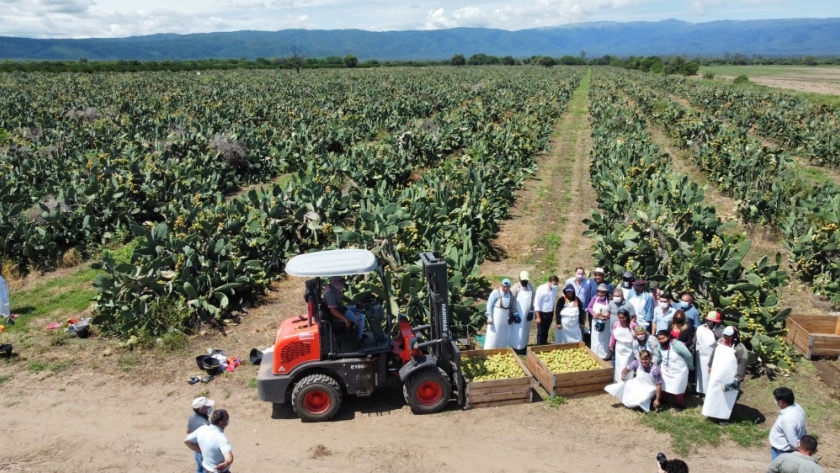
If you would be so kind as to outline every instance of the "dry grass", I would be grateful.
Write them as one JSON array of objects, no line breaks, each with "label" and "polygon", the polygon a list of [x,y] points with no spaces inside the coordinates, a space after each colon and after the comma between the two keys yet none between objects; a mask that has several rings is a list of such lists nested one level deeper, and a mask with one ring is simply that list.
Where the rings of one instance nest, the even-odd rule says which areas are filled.
[{"label": "dry grass", "polygon": [[71,248],[64,253],[61,258],[59,266],[65,268],[71,268],[80,265],[84,261],[83,256],[79,250],[75,248]]}]

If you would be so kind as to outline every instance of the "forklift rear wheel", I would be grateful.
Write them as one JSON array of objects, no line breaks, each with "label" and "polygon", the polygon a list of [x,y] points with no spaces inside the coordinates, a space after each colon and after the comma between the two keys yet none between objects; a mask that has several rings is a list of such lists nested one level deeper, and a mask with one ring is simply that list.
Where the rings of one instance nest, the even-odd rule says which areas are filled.
[{"label": "forklift rear wheel", "polygon": [[451,398],[451,385],[444,371],[439,368],[431,368],[433,369],[423,370],[411,376],[404,385],[404,394],[409,405],[414,413],[421,414],[425,414],[434,413],[442,411]]},{"label": "forklift rear wheel", "polygon": [[302,378],[295,386],[292,392],[292,405],[295,411],[304,422],[316,422],[329,420],[339,411],[341,403],[341,389],[337,381],[328,375],[320,374],[314,374]]}]

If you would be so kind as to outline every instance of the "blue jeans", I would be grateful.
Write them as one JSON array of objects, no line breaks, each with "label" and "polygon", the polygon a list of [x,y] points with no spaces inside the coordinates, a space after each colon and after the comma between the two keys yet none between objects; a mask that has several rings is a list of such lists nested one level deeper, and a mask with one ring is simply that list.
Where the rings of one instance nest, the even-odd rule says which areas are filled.
[{"label": "blue jeans", "polygon": [[357,340],[361,341],[363,334],[365,326],[365,317],[364,313],[355,310],[355,306],[347,306],[345,314],[344,314],[346,318],[356,325],[357,333]]},{"label": "blue jeans", "polygon": [[196,469],[196,473],[204,473],[204,470],[202,464],[203,458],[201,454],[196,452],[194,452],[194,457],[197,465]]},{"label": "blue jeans", "polygon": [[777,448],[771,446],[771,461],[775,460],[777,457],[783,454],[787,453],[791,453],[791,451],[787,451],[776,449]]}]

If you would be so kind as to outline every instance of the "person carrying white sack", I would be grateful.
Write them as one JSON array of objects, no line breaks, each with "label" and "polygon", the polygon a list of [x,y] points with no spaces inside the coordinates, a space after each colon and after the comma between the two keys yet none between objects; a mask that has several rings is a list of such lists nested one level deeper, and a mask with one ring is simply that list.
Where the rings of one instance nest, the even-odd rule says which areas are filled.
[{"label": "person carrying white sack", "polygon": [[507,340],[507,344],[517,352],[517,354],[524,355],[530,335],[532,322],[534,318],[535,289],[531,283],[528,271],[522,271],[520,274],[520,284],[512,286],[510,292],[515,304],[515,312],[520,317],[514,319],[515,323],[508,328]]},{"label": "person carrying white sack", "polygon": [[706,322],[696,329],[695,333],[696,391],[698,394],[703,395],[707,392],[708,380],[708,372],[709,363],[712,353],[717,345],[718,341],[722,336],[723,328],[721,324],[722,320],[721,314],[716,311],[710,311],[706,317]]},{"label": "person carrying white sack", "polygon": [[708,369],[709,381],[701,415],[714,419],[718,419],[720,424],[727,425],[738,396],[741,383],[744,379],[749,358],[747,350],[740,342],[736,328],[730,326],[724,329],[722,339],[715,348],[710,358]]},{"label": "person carrying white sack", "polygon": [[514,315],[514,299],[510,293],[511,281],[507,278],[502,280],[499,289],[493,291],[488,298],[486,311],[487,319],[487,331],[484,345],[484,349],[504,348],[507,342],[507,334],[512,320],[510,320]]},{"label": "person carrying white sack", "polygon": [[662,386],[663,381],[659,367],[652,363],[652,356],[650,352],[642,349],[639,360],[635,360],[628,366],[622,369],[621,374],[622,381],[606,386],[605,390],[618,399],[628,408],[640,408],[647,413],[651,408],[651,400],[653,409],[657,409],[661,406]]}]

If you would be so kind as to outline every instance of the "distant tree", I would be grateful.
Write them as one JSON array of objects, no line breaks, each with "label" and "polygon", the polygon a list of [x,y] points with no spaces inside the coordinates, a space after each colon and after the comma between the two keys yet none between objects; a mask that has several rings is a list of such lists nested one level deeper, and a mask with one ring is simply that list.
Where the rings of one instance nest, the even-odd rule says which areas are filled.
[{"label": "distant tree", "polygon": [[583,62],[585,62],[586,55],[586,51],[585,50],[581,50],[580,53],[580,57]]},{"label": "distant tree", "polygon": [[803,65],[812,66],[816,66],[817,64],[817,59],[813,56],[809,55],[802,57],[802,63]]},{"label": "distant tree", "polygon": [[557,64],[557,62],[553,57],[545,56],[541,56],[543,57],[539,57],[536,61],[536,64],[549,68],[552,67]]},{"label": "distant tree", "polygon": [[293,68],[298,73],[309,57],[308,52],[299,45],[293,44],[288,47],[288,56],[283,58],[279,58],[278,63],[286,67]]},{"label": "distant tree", "polygon": [[478,53],[470,57],[468,61],[467,61],[469,65],[493,65],[498,64],[501,62],[499,58],[495,56],[489,55],[482,53]]},{"label": "distant tree", "polygon": [[466,60],[463,54],[454,54],[450,61],[450,64],[454,66],[463,66],[466,64]]},{"label": "distant tree", "polygon": [[516,60],[511,56],[506,56],[502,58],[501,63],[504,65],[516,65]]},{"label": "distant tree", "polygon": [[358,59],[355,55],[348,54],[342,59],[343,63],[346,68],[353,68],[357,67],[358,63]]}]

